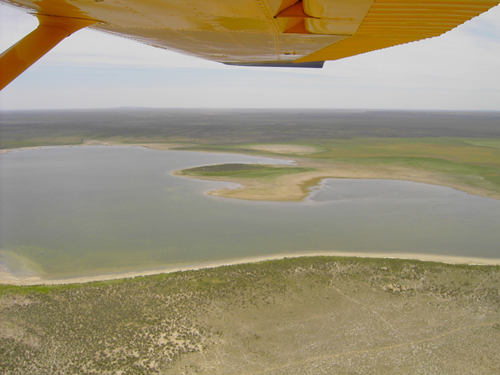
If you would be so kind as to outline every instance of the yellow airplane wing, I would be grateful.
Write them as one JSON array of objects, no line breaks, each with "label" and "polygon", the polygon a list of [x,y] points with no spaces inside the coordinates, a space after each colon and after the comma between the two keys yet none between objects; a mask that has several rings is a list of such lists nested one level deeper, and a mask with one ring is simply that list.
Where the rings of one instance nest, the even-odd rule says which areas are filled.
[{"label": "yellow airplane wing", "polygon": [[321,67],[326,60],[333,60],[440,35],[499,4],[496,0],[261,0],[0,0],[7,4],[17,6],[38,17],[41,26],[0,56],[0,89],[4,87],[64,38],[81,28],[88,27],[135,40],[153,46],[177,51],[206,59],[234,65],[265,66]]}]

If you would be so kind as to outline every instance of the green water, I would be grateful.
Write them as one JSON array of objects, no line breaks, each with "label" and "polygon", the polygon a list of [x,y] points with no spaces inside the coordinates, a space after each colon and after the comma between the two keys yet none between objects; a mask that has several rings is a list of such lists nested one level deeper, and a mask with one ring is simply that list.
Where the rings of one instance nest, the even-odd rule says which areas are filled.
[{"label": "green water", "polygon": [[452,189],[408,182],[375,180],[329,180],[305,202],[249,202],[207,196],[204,192],[227,184],[170,176],[172,170],[209,164],[236,162],[263,163],[273,160],[249,156],[149,150],[137,147],[51,147],[35,150],[22,150],[0,155],[0,271],[23,275],[38,275],[48,278],[86,276],[112,272],[135,271],[267,255],[314,251],[399,252],[495,258],[500,257],[500,201],[470,195]]}]

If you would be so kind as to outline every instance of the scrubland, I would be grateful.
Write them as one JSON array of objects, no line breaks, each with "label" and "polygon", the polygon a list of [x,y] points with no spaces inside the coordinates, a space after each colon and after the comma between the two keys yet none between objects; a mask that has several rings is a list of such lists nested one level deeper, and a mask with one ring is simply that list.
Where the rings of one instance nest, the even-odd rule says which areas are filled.
[{"label": "scrubland", "polygon": [[406,260],[327,257],[307,257],[238,265],[93,283],[50,286],[1,286],[0,302],[2,326],[0,337],[0,370],[6,374],[197,374],[463,374],[491,374],[500,372],[500,266],[468,266]]}]

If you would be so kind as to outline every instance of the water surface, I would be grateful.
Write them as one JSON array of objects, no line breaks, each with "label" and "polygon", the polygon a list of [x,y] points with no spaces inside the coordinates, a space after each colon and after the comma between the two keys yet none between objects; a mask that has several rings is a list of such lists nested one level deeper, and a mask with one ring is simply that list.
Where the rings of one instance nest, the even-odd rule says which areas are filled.
[{"label": "water surface", "polygon": [[203,165],[232,162],[271,163],[276,160],[238,155],[152,150],[137,147],[117,146],[93,146],[89,147],[53,147],[31,150],[22,150],[0,155],[0,261],[3,271],[21,275],[34,274],[49,278],[87,276],[113,272],[135,271],[267,255],[323,251],[342,251],[384,253],[418,253],[493,258],[499,258],[500,201],[471,195],[448,188],[404,181],[328,179],[305,202],[253,202],[207,196],[205,192],[228,184],[171,176],[171,170]]}]

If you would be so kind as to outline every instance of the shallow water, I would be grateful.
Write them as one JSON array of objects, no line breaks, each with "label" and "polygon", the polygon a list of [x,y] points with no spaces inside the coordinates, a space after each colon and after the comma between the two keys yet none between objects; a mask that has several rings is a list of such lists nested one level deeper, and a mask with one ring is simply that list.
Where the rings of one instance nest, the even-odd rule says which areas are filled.
[{"label": "shallow water", "polygon": [[142,270],[267,255],[314,251],[342,251],[384,253],[413,253],[496,258],[500,257],[500,201],[471,195],[448,188],[403,181],[328,179],[303,202],[251,202],[207,196],[204,192],[229,184],[175,177],[170,174],[172,170],[202,165],[232,162],[276,162],[272,159],[238,155],[150,150],[138,147],[116,146],[93,146],[89,147],[53,147],[31,150],[22,150],[0,155],[0,263],[3,270],[22,276],[34,274],[49,278],[88,276],[104,273]]}]

